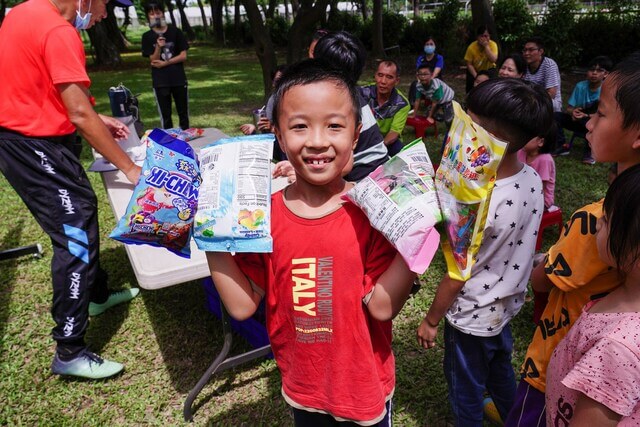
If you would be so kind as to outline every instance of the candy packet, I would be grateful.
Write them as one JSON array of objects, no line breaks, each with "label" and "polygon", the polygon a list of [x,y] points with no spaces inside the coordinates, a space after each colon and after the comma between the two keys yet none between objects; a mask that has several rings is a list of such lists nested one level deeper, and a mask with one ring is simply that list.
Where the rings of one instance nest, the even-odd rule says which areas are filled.
[{"label": "candy packet", "polygon": [[375,229],[381,232],[389,242],[393,244],[413,272],[421,274],[426,271],[438,247],[440,236],[433,226],[442,219],[434,183],[434,170],[422,139],[418,139],[405,146],[402,151],[380,166],[346,193],[343,198],[352,202],[362,209]]},{"label": "candy packet", "polygon": [[175,138],[160,129],[154,129],[146,140],[147,148],[146,157],[139,180],[135,187],[130,201],[124,214],[111,234],[111,238],[129,244],[147,244],[166,248],[177,255],[190,258],[190,239],[192,232],[192,226],[197,206],[198,193],[201,181],[193,149],[185,142]]},{"label": "candy packet", "polygon": [[499,165],[507,149],[507,143],[496,138],[471,119],[458,103],[453,102],[455,116],[449,131],[441,162],[436,174],[436,186],[441,209],[444,217],[445,231],[442,244],[449,276],[454,279],[464,281],[469,280],[474,259],[481,243],[489,205]]},{"label": "candy packet", "polygon": [[221,139],[203,148],[200,153],[200,164],[203,182],[200,191],[195,224],[194,237],[199,249],[206,251],[223,252],[272,252],[271,223],[271,156],[274,139],[274,134],[261,134]]}]

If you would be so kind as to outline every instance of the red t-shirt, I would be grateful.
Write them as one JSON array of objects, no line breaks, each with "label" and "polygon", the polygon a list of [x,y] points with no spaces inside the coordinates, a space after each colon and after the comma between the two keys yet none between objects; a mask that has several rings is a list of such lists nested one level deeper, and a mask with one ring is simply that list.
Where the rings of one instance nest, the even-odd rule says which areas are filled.
[{"label": "red t-shirt", "polygon": [[235,257],[241,269],[260,288],[265,291],[268,334],[282,378],[282,392],[288,403],[297,408],[324,412],[338,418],[362,422],[380,420],[385,413],[385,403],[392,395],[395,384],[395,365],[391,345],[391,321],[380,322],[372,318],[362,300],[394,258],[396,251],[379,232],[373,229],[361,210],[349,203],[332,213],[317,219],[307,219],[296,216],[284,204],[282,192],[272,195],[272,232],[274,243],[273,252],[269,254],[240,254]]},{"label": "red t-shirt", "polygon": [[0,74],[2,80],[0,86],[0,126],[28,136],[56,136],[70,134],[76,129],[69,120],[67,112],[55,85],[65,83],[77,83],[89,87],[90,81],[85,69],[85,56],[82,41],[77,30],[63,18],[53,4],[47,0],[30,0],[13,8],[7,15],[0,29]]}]

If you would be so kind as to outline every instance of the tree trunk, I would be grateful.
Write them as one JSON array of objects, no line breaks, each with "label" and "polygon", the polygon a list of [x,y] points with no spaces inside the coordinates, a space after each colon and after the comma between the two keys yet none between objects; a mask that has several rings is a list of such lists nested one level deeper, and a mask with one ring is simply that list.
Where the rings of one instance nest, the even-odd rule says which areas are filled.
[{"label": "tree trunk", "polygon": [[185,34],[187,39],[191,41],[195,39],[195,34],[189,22],[184,9],[185,6],[182,0],[175,0],[179,13],[181,20],[181,24],[182,30]]},{"label": "tree trunk", "polygon": [[235,34],[239,34],[240,33],[241,21],[240,10],[241,0],[235,0],[234,5],[234,24]]},{"label": "tree trunk", "polygon": [[6,13],[6,9],[7,5],[6,4],[6,0],[0,0],[0,25],[1,25],[5,17]]},{"label": "tree trunk", "polygon": [[269,0],[268,3],[268,7],[265,15],[267,19],[272,19],[274,18],[276,7],[277,9],[278,1],[276,0]]},{"label": "tree trunk", "polygon": [[172,2],[171,1],[167,1],[166,3],[168,11],[170,16],[171,22],[174,26],[177,26],[177,22],[174,15],[174,7]]},{"label": "tree trunk", "polygon": [[117,22],[113,10],[115,5],[107,4],[107,17],[103,20],[95,25],[87,31],[94,51],[94,64],[97,65],[113,67],[122,64],[120,53],[125,47],[125,40],[117,25]]},{"label": "tree trunk", "polygon": [[360,4],[361,8],[362,18],[363,16],[363,21],[365,21],[368,19],[368,15],[367,0],[361,0],[359,4]]},{"label": "tree trunk", "polygon": [[374,56],[381,59],[385,57],[385,54],[383,40],[383,30],[382,25],[383,13],[383,9],[382,0],[373,0],[373,32],[372,36],[373,42],[373,52]]},{"label": "tree trunk", "polygon": [[419,0],[413,0],[413,7],[414,19],[418,17],[419,17]]},{"label": "tree trunk", "polygon": [[294,14],[294,19],[297,14],[300,7],[300,5],[299,0],[291,0],[292,10],[293,16]]},{"label": "tree trunk", "polygon": [[291,64],[306,56],[306,48],[316,24],[326,15],[326,9],[329,0],[318,0],[314,5],[313,0],[301,0],[300,6],[288,33],[287,63]]},{"label": "tree trunk", "polygon": [[224,23],[223,14],[224,0],[212,0],[211,3],[212,19],[212,23],[214,31],[216,41],[224,44],[226,42],[225,38],[224,29]]},{"label": "tree trunk", "polygon": [[497,41],[498,37],[492,11],[491,0],[471,0],[471,5],[473,28],[473,33],[475,36],[475,29],[483,25],[487,26],[491,35],[492,40]]},{"label": "tree trunk", "polygon": [[203,25],[203,29],[205,34],[209,34],[209,23],[207,19],[202,0],[197,0],[197,3],[201,13],[201,16]]},{"label": "tree trunk", "polygon": [[257,4],[255,0],[241,0],[244,6],[246,11],[254,41],[256,53],[260,62],[262,69],[264,89],[264,98],[265,102],[271,90],[272,81],[271,80],[271,74],[277,65],[277,61],[274,48],[271,39],[270,35],[265,25]]},{"label": "tree trunk", "polygon": [[290,20],[289,5],[288,0],[283,0],[283,2],[285,9],[285,19],[288,23]]}]

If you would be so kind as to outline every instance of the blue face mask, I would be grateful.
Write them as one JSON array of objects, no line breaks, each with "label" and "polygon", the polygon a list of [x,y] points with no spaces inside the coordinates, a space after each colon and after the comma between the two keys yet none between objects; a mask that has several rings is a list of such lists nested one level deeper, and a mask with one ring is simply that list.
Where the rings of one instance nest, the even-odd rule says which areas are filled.
[{"label": "blue face mask", "polygon": [[[81,14],[81,0],[79,0],[78,5],[78,10],[76,11],[76,15],[74,23],[74,27],[78,30],[85,30],[89,27],[91,19],[92,14],[88,11],[83,17]],[[91,8],[91,0],[89,3],[89,11]]]},{"label": "blue face mask", "polygon": [[434,53],[436,49],[435,46],[431,45],[425,45],[424,48],[424,52],[429,55]]}]

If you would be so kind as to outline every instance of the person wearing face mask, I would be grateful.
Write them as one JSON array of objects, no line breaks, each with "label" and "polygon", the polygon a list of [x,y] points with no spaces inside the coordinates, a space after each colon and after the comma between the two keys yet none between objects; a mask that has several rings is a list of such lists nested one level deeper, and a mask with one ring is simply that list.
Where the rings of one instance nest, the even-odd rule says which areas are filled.
[{"label": "person wearing face mask", "polygon": [[[109,293],[107,285],[107,273],[100,268],[97,199],[75,151],[76,132],[80,134],[93,148],[123,172],[132,184],[138,181],[140,170],[114,140],[128,136],[128,129],[116,119],[99,115],[93,110],[88,89],[91,83],[85,68],[85,52],[78,29],[88,29],[106,16],[106,0],[28,0],[12,9],[0,28],[0,74],[4,82],[0,87],[0,170],[52,241],[51,275],[53,291],[52,317],[55,323],[52,334],[57,346],[51,369],[54,374],[95,379],[107,378],[123,371],[123,365],[102,358],[88,350],[84,338],[91,316],[99,315],[112,306],[130,300],[138,294],[138,288]],[[115,0],[118,5],[131,6],[130,0]]]},{"label": "person wearing face mask", "polygon": [[172,114],[172,98],[175,103],[181,129],[189,129],[188,90],[187,80],[184,68],[184,63],[187,58],[188,43],[182,31],[173,25],[166,23],[162,2],[150,2],[145,5],[146,15],[151,29],[143,34],[141,42],[142,48],[142,55],[150,59],[152,81],[154,93],[160,116],[162,128],[168,129],[173,127]]},{"label": "person wearing face mask", "polygon": [[[427,65],[433,72],[433,78],[441,78],[441,74],[444,68],[444,59],[442,55],[436,53],[436,44],[434,39],[432,36],[428,36],[425,41],[423,48],[423,53],[416,58],[416,71],[422,65]],[[409,91],[409,101],[412,106],[415,103],[416,95],[416,88],[418,81],[417,79],[412,82]]]}]

